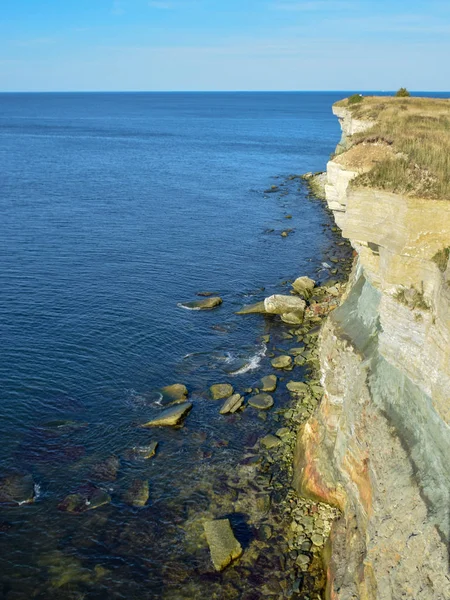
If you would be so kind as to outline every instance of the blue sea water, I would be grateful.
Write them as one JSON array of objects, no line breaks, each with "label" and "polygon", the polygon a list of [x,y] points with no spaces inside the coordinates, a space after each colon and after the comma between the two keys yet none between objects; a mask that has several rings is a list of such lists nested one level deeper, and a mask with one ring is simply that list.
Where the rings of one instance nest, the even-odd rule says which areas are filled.
[{"label": "blue sea water", "polygon": [[[31,506],[0,508],[0,596],[51,598],[179,597],[166,592],[168,555],[189,564],[179,523],[189,518],[189,506],[198,504],[201,487],[217,470],[234,467],[246,444],[243,433],[268,426],[247,411],[231,427],[207,397],[208,385],[226,380],[241,390],[268,372],[268,349],[261,339],[269,327],[261,317],[241,317],[234,314],[242,305],[288,290],[285,281],[304,274],[324,279],[329,275],[322,267],[333,244],[332,224],[321,203],[311,199],[302,181],[288,176],[323,169],[341,134],[330,105],[346,93],[125,93],[55,94],[0,94],[0,179],[1,185],[0,260],[0,477],[12,469],[31,474],[41,494]],[[62,498],[84,481],[96,462],[153,439],[160,443],[160,454],[139,475],[150,479],[150,501],[143,511],[127,511],[119,497],[134,471],[123,460],[117,481],[109,484],[114,503],[84,516],[69,516],[56,509]],[[157,388],[176,382],[187,384],[195,405],[183,430],[147,432],[136,427],[159,413]],[[211,291],[223,297],[223,305],[210,312],[185,311],[179,304],[193,299],[202,291]],[[55,583],[55,572],[99,566],[110,575],[87,582],[78,573],[68,585]],[[81,427],[55,434],[46,430],[46,422],[68,419]],[[194,553],[195,572],[201,591],[201,561]],[[280,235],[287,227],[294,230],[286,239]],[[276,193],[265,193],[273,184],[280,187]],[[147,526],[145,543],[138,537]]]}]

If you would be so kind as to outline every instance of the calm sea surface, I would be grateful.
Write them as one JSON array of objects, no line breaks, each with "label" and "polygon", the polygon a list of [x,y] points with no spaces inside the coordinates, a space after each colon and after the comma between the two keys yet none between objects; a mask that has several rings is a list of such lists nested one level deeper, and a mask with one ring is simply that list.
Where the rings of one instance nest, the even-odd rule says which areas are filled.
[{"label": "calm sea surface", "polygon": [[[321,267],[333,242],[330,220],[321,203],[310,199],[302,182],[288,175],[322,170],[340,135],[337,119],[331,115],[331,106],[343,93],[94,94],[0,94],[0,203],[0,477],[16,473],[32,477],[36,495],[34,504],[0,507],[0,598],[164,598],[223,597],[208,586],[224,583],[212,569],[194,517],[203,513],[219,518],[210,494],[227,494],[223,478],[238,465],[247,448],[255,444],[252,433],[263,435],[274,428],[249,408],[231,420],[218,415],[220,405],[207,398],[210,384],[228,380],[240,392],[270,371],[270,350],[261,340],[271,327],[261,316],[239,317],[233,313],[243,305],[286,290],[285,281],[303,274],[325,279],[329,273]],[[160,412],[158,388],[177,381],[187,385],[195,405],[182,430],[144,430],[137,427]],[[78,516],[57,509],[60,501],[87,482],[109,492],[112,503]],[[150,499],[143,509],[130,508],[122,499],[135,477],[150,480]],[[208,290],[223,297],[223,305],[210,312],[187,311],[178,305]],[[126,461],[126,449],[159,441],[157,457],[143,462]],[[117,459],[120,465],[105,474],[104,460]],[[278,193],[263,193],[274,184],[281,187]],[[280,234],[286,227],[295,230],[285,239]]]}]

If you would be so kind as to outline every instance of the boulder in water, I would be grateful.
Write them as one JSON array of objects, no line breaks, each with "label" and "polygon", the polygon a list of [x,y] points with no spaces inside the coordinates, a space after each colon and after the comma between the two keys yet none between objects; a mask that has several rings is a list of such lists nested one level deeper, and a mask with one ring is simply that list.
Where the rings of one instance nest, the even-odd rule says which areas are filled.
[{"label": "boulder in water", "polygon": [[33,479],[31,475],[27,473],[14,472],[0,478],[0,504],[15,505],[19,505],[33,503],[35,496],[35,491]]},{"label": "boulder in water", "polygon": [[62,511],[74,514],[79,514],[99,507],[111,503],[111,498],[107,492],[100,488],[92,484],[86,484],[81,486],[73,493],[66,496],[62,502],[58,505],[58,509]]},{"label": "boulder in water", "polygon": [[226,399],[219,413],[223,415],[228,414],[232,414],[236,412],[242,405],[245,399],[239,394],[235,394]]},{"label": "boulder in water", "polygon": [[129,505],[135,507],[143,507],[147,502],[149,498],[149,484],[148,480],[136,479],[132,481],[130,486],[124,495],[124,501]]},{"label": "boulder in water", "polygon": [[144,428],[163,426],[176,426],[182,423],[182,422],[192,408],[192,403],[188,402],[183,402],[185,403],[178,404],[161,412],[159,416],[152,420],[140,426]]},{"label": "boulder in water", "polygon": [[236,539],[233,533],[229,519],[220,519],[218,520],[208,521],[204,523],[204,529],[207,541],[210,549],[211,557],[214,567],[217,571],[221,571],[226,567],[234,560],[242,555],[243,550],[240,544]]},{"label": "boulder in water", "polygon": [[310,278],[306,276],[297,278],[292,284],[293,291],[306,299],[308,299],[311,295],[315,286],[315,281]]},{"label": "boulder in water", "polygon": [[270,314],[277,314],[281,315],[285,313],[296,313],[303,314],[306,306],[305,301],[300,298],[293,296],[275,294],[265,299],[264,304],[266,312]]},{"label": "boulder in water", "polygon": [[269,434],[265,436],[260,440],[261,445],[268,449],[271,449],[277,447],[281,444],[281,440],[277,436],[270,434]]},{"label": "boulder in water", "polygon": [[288,370],[292,369],[293,364],[292,357],[291,357],[287,355],[282,355],[275,358],[271,361],[271,363],[274,368]]},{"label": "boulder in water", "polygon": [[274,402],[272,396],[264,393],[260,393],[249,398],[248,404],[254,408],[261,410],[268,410],[273,406]]},{"label": "boulder in water", "polygon": [[161,388],[161,392],[165,398],[169,401],[174,402],[181,402],[185,400],[188,396],[188,392],[187,387],[183,384],[176,383],[176,384],[169,385]]},{"label": "boulder in water", "polygon": [[307,384],[303,382],[291,381],[286,384],[287,389],[291,392],[297,394],[304,394],[309,393],[309,388]]},{"label": "boulder in water", "polygon": [[263,377],[257,387],[259,389],[263,392],[272,392],[276,390],[278,380],[276,375],[268,375]]},{"label": "boulder in water", "polygon": [[125,451],[124,456],[126,460],[146,460],[151,458],[155,456],[158,442],[154,441],[146,446],[134,447]]},{"label": "boulder in water", "polygon": [[210,387],[210,392],[212,400],[217,400],[226,398],[230,397],[233,393],[233,387],[227,383],[221,384],[215,384]]},{"label": "boulder in water", "polygon": [[119,458],[115,455],[111,455],[111,456],[100,462],[94,465],[91,471],[90,476],[93,480],[100,481],[109,482],[115,480],[120,466],[120,462]]},{"label": "boulder in water", "polygon": [[222,299],[217,296],[211,296],[213,297],[208,297],[202,300],[198,300],[190,302],[185,303],[181,303],[181,306],[193,310],[209,310],[214,308],[222,304]]},{"label": "boulder in water", "polygon": [[303,323],[304,316],[304,312],[291,312],[287,313],[283,313],[281,316],[281,320],[285,323],[292,325],[299,325]]}]

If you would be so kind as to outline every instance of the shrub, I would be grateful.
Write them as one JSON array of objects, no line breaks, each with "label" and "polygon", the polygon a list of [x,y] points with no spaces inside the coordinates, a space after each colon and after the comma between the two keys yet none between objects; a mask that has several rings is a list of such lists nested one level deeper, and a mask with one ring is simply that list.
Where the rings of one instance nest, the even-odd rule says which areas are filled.
[{"label": "shrub", "polygon": [[360,94],[354,94],[348,98],[348,104],[350,105],[359,103],[363,101],[364,97]]},{"label": "shrub", "polygon": [[432,259],[437,265],[441,272],[445,272],[449,260],[450,254],[450,246],[439,251],[434,255]]},{"label": "shrub", "polygon": [[398,97],[410,97],[411,95],[409,91],[406,88],[402,87],[396,92],[395,96]]}]

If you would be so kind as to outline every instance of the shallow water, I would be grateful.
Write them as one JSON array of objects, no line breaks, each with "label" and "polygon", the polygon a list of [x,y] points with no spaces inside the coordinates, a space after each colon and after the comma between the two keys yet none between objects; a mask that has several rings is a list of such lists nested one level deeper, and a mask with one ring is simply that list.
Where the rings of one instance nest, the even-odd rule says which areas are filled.
[{"label": "shallow water", "polygon": [[[322,169],[340,133],[329,106],[342,95],[338,94],[5,94],[0,95],[0,123],[2,174],[2,220],[0,224],[1,412],[0,476],[14,469],[31,474],[40,492],[34,504],[0,508],[0,595],[6,598],[128,598],[225,597],[223,576],[214,574],[199,526],[201,516],[220,517],[234,512],[235,528],[244,546],[257,536],[246,514],[236,513],[229,478],[251,453],[259,437],[276,428],[275,412],[290,400],[282,385],[275,395],[276,405],[264,421],[253,408],[228,417],[218,415],[221,403],[208,399],[208,385],[227,380],[240,392],[271,371],[269,354],[284,344],[280,325],[257,316],[235,316],[238,307],[288,289],[286,280],[305,274],[324,280],[331,270],[321,265],[335,255],[330,219],[320,202],[310,199],[302,182],[288,175]],[[137,428],[161,411],[159,387],[176,382],[187,384],[194,407],[181,430]],[[57,510],[64,497],[88,480],[110,492],[112,503],[76,516]],[[123,501],[124,493],[134,478],[150,480],[150,498],[144,509],[131,508]],[[183,310],[178,303],[194,300],[199,291],[211,291],[223,297],[223,305],[209,312]],[[157,456],[147,461],[127,461],[125,450],[158,440]],[[113,454],[120,458],[118,473],[108,481],[99,480],[97,465]],[[248,586],[257,588],[270,561],[238,577],[253,577]],[[288,378],[301,378],[303,371],[298,367]],[[267,332],[273,336],[266,347],[261,338]],[[278,193],[263,193],[274,184],[280,187]],[[56,419],[74,422],[66,426],[55,426]],[[279,234],[290,227],[294,230],[286,239]]]}]

